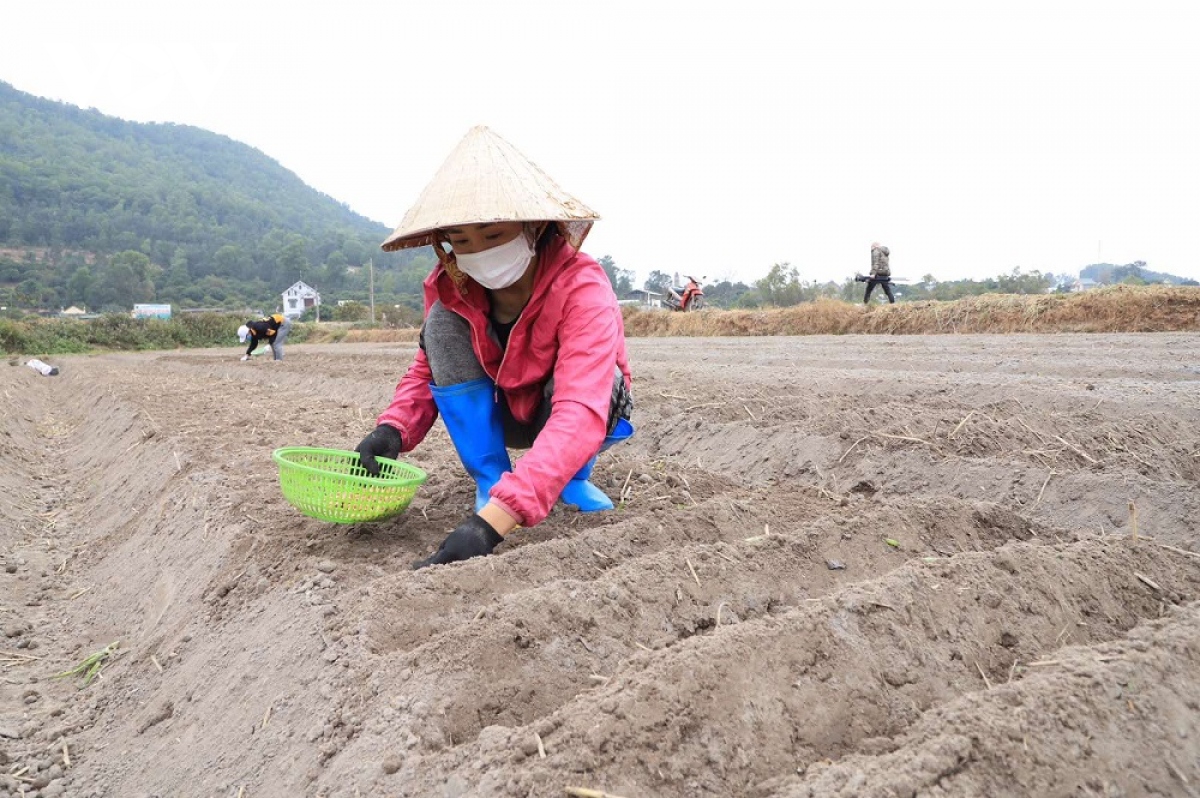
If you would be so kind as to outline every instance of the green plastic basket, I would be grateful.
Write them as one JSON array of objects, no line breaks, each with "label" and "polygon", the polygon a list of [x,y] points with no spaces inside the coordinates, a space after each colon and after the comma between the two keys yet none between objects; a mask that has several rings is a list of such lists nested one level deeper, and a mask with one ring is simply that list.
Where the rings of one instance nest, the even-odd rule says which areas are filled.
[{"label": "green plastic basket", "polygon": [[369,476],[361,464],[357,452],[309,447],[284,447],[274,451],[272,457],[279,467],[280,486],[285,499],[302,513],[312,518],[337,523],[358,523],[382,520],[404,512],[427,477],[424,471],[406,463],[379,457],[380,473],[378,477]]}]

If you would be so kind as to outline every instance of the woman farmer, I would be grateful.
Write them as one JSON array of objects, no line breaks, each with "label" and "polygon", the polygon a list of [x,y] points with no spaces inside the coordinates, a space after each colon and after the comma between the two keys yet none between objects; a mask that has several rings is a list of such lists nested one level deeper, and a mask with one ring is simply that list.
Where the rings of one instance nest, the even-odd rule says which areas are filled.
[{"label": "woman farmer", "polygon": [[[387,251],[432,244],[439,262],[425,282],[425,318],[418,351],[374,429],[357,447],[364,468],[377,474],[376,456],[392,458],[419,445],[440,413],[465,469],[476,483],[475,511],[453,530],[435,554],[414,564],[415,569],[489,554],[512,530],[544,521],[558,498],[586,512],[613,509],[611,499],[589,481],[598,452],[632,435],[630,378],[621,313],[606,272],[579,248],[598,215],[567,193],[509,143],[485,127],[475,127],[458,144],[382,248]],[[529,449],[514,468],[506,447]]]},{"label": "woman farmer", "polygon": [[261,341],[266,341],[271,348],[274,360],[279,361],[283,360],[283,348],[290,329],[291,321],[285,315],[276,313],[257,320],[251,320],[239,327],[237,332],[240,343],[245,343],[249,340],[249,345],[241,360],[248,360]]}]

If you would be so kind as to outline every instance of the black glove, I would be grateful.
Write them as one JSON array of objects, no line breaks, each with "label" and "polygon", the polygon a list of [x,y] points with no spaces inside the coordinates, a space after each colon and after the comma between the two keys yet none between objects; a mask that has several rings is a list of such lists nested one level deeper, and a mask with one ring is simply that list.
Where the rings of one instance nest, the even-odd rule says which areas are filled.
[{"label": "black glove", "polygon": [[491,554],[494,548],[504,540],[489,523],[477,514],[473,514],[452,531],[434,554],[413,564],[414,570],[433,565],[445,564],[464,560],[474,557]]},{"label": "black glove", "polygon": [[395,460],[403,448],[402,438],[400,432],[390,425],[381,424],[365,437],[356,448],[362,465],[371,476],[379,476],[380,468],[375,458],[380,456]]}]

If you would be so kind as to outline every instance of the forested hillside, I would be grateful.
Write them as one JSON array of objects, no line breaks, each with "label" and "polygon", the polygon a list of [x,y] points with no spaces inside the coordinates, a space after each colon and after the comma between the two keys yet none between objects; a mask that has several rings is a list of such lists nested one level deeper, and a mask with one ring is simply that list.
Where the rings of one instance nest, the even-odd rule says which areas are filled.
[{"label": "forested hillside", "polygon": [[415,304],[432,256],[426,251],[385,254],[378,246],[390,229],[351,211],[346,205],[305,185],[299,177],[258,150],[220,135],[189,126],[135,123],[28,95],[0,81],[0,305],[32,310],[84,304],[90,310],[128,310],[133,302],[168,302],[186,306],[270,306],[279,303],[278,293],[298,279],[318,287],[327,305],[335,298],[366,298],[368,260],[375,268],[377,300]]},{"label": "forested hillside", "polygon": [[1136,285],[1155,284],[1185,285],[1194,286],[1198,284],[1196,280],[1180,277],[1170,274],[1150,270],[1144,261],[1136,261],[1133,263],[1122,265],[1106,263],[1094,264],[1084,267],[1080,272],[1080,278],[1091,280],[1098,284],[1116,284],[1120,283]]},{"label": "forested hillside", "polygon": [[[77,305],[93,312],[126,311],[136,302],[166,302],[181,308],[274,309],[281,291],[299,279],[317,288],[329,313],[340,299],[368,300],[368,263],[373,266],[376,304],[387,308],[396,303],[416,311],[421,307],[421,282],[434,263],[429,249],[386,254],[378,248],[390,228],[352,212],[346,205],[315,190],[268,155],[222,135],[183,125],[134,123],[33,96],[0,81],[0,308],[10,316]],[[861,302],[863,287],[848,276],[842,283],[808,281],[800,267],[785,262],[761,266],[767,276],[746,283],[723,280],[706,285],[707,302],[714,307],[787,307],[825,297]],[[898,300],[947,300],[992,293],[1038,294],[1072,289],[1075,272],[1054,275],[1017,268],[990,280],[939,280],[911,263],[908,283],[896,287]],[[1094,264],[1080,274],[1099,284],[1164,282],[1194,286],[1195,281],[1155,272],[1140,261],[1128,265]],[[629,295],[636,278],[605,254],[600,260],[621,297]],[[673,280],[664,270],[653,270],[644,288],[662,292]],[[337,311],[347,320],[366,313],[358,306]],[[389,319],[418,317],[401,311],[388,313]]]}]

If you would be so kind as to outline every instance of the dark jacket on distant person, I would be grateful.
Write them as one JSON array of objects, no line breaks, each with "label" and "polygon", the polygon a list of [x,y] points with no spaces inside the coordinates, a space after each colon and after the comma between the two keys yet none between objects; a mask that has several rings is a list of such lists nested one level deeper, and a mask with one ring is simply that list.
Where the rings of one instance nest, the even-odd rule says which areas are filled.
[{"label": "dark jacket on distant person", "polygon": [[285,319],[282,314],[273,314],[258,320],[247,322],[246,326],[249,330],[247,356],[253,352],[261,341],[272,343]]}]

